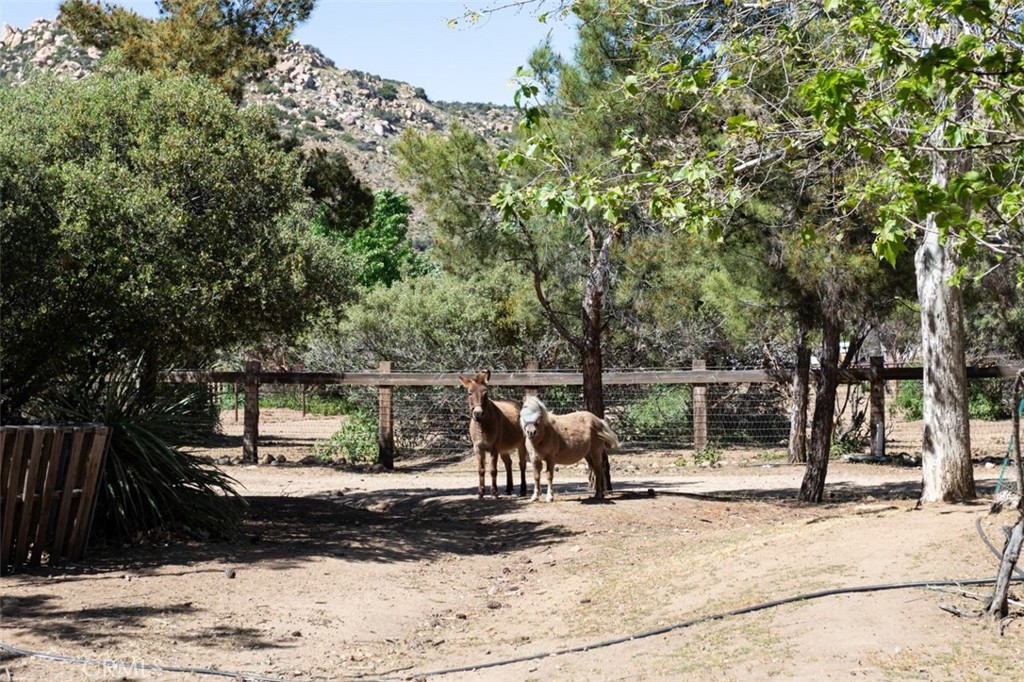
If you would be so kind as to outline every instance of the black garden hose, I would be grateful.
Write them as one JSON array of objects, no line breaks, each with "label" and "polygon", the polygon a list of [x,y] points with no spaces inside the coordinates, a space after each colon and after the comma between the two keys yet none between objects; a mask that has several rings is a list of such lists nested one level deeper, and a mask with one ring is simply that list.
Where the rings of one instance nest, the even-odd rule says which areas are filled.
[{"label": "black garden hose", "polygon": [[[343,680],[369,682],[386,682],[442,676],[506,666],[557,656],[579,653],[664,634],[703,623],[764,610],[787,604],[846,594],[886,591],[902,589],[945,587],[996,583],[996,578],[900,582],[836,588],[807,593],[768,601],[719,613],[702,616],[666,626],[590,644],[508,659],[417,673],[410,672],[399,676],[332,678],[304,678],[308,680]],[[117,670],[140,669],[165,672],[177,672],[228,677],[251,682],[299,682],[299,678],[284,679],[251,673],[230,672],[197,667],[132,664],[109,660],[81,658],[43,653],[22,649],[0,642],[0,649],[16,655],[70,663],[101,666]],[[1012,580],[1020,581],[1024,578],[1018,577]]]}]

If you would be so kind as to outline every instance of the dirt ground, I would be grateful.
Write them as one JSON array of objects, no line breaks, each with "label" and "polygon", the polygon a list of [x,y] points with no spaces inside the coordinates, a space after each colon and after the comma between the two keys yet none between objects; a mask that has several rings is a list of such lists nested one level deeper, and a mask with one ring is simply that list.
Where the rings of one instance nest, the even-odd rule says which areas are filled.
[{"label": "dirt ground", "polygon": [[[725,452],[720,468],[676,467],[677,454],[626,454],[613,458],[614,493],[603,503],[588,502],[583,466],[559,468],[554,504],[513,497],[477,500],[475,468],[470,461],[400,460],[394,473],[297,465],[227,467],[251,503],[243,539],[232,543],[171,542],[165,545],[94,549],[80,566],[4,577],[0,602],[0,642],[21,649],[98,661],[94,666],[0,653],[0,680],[63,682],[87,680],[172,680],[241,679],[328,680],[365,679],[522,680],[1020,680],[1024,657],[1024,620],[1009,620],[1003,635],[986,619],[959,618],[939,608],[941,603],[976,610],[988,586],[854,591],[688,624],[695,619],[829,589],[992,577],[998,564],[975,525],[999,546],[1011,516],[987,513],[1000,467],[980,460],[974,472],[982,498],[977,504],[916,507],[920,472],[912,467],[831,462],[825,504],[811,507],[793,502],[803,470],[750,453]],[[150,665],[207,671],[155,671]]]}]

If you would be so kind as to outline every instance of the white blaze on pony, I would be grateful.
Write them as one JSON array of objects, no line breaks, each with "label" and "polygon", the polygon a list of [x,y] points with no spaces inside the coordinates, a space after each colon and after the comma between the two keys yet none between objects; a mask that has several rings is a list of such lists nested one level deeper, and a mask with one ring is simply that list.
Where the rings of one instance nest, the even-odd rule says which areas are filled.
[{"label": "white blaze on pony", "polygon": [[482,498],[485,493],[485,463],[489,469],[493,496],[498,497],[497,480],[497,460],[499,456],[504,461],[507,477],[506,494],[513,494],[513,473],[510,453],[518,450],[521,479],[519,496],[526,496],[526,477],[525,473],[527,457],[523,434],[519,424],[519,408],[516,403],[508,401],[494,401],[490,399],[487,382],[490,377],[490,370],[482,370],[472,379],[460,375],[459,379],[468,392],[468,405],[470,412],[469,432],[478,468],[478,497]]},{"label": "white blaze on pony", "polygon": [[619,446],[619,440],[606,421],[587,411],[580,411],[562,415],[553,415],[536,396],[527,396],[520,412],[520,423],[526,438],[526,448],[534,468],[534,493],[531,501],[539,500],[541,468],[547,466],[547,502],[553,501],[553,472],[556,464],[573,464],[584,458],[588,462],[594,484],[594,499],[604,498],[607,482],[607,452]]}]

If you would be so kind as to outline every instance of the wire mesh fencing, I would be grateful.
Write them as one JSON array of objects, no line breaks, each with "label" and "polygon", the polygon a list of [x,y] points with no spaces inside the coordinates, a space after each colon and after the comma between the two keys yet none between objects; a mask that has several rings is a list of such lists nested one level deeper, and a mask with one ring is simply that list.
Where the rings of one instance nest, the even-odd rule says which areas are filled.
[{"label": "wire mesh fencing", "polygon": [[[782,383],[646,384],[605,384],[605,416],[621,441],[620,456],[656,452],[695,451],[695,403],[704,405],[706,441],[713,449],[753,451],[767,460],[784,458],[789,440],[791,403],[789,385]],[[375,386],[327,385],[265,385],[260,390],[259,453],[287,461],[377,461],[379,392]],[[429,386],[394,386],[391,392],[395,460],[417,458],[451,462],[471,456],[468,433],[469,415],[465,390],[461,386],[433,385]],[[987,379],[972,383],[972,454],[996,467],[1008,453],[1010,430],[1009,409],[996,410],[1012,381]],[[886,449],[889,454],[919,457],[923,435],[918,381],[886,382]],[[870,452],[866,385],[842,386],[837,397],[836,426],[832,451],[836,455]],[[558,414],[583,409],[582,388],[576,384],[533,388],[551,411]],[[221,395],[223,444],[236,449],[242,435],[241,413],[229,388]],[[521,402],[529,387],[504,385],[491,387],[491,399]],[[814,396],[812,391],[808,416],[813,413]],[[695,401],[695,390],[705,394]],[[989,395],[987,403],[978,396]]]}]

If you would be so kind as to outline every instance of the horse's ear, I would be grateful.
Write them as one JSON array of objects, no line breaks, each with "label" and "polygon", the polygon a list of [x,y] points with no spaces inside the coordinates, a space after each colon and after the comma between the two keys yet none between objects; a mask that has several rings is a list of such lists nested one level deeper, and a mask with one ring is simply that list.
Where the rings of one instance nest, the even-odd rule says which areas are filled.
[{"label": "horse's ear", "polygon": [[458,377],[460,381],[465,388],[469,389],[473,383],[473,380],[469,379],[465,377],[460,374]]},{"label": "horse's ear", "polygon": [[487,383],[490,378],[490,369],[485,369],[487,370],[482,370],[477,373],[475,380],[478,383]]}]

